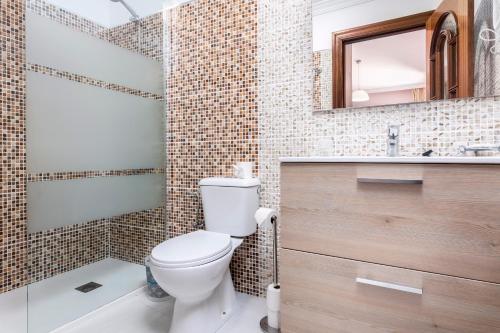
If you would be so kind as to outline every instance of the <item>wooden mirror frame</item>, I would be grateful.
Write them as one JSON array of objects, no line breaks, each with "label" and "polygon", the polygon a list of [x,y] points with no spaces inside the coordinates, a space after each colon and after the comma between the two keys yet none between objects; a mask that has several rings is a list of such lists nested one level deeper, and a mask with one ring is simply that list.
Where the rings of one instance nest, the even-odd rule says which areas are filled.
[{"label": "wooden mirror frame", "polygon": [[[432,100],[448,99],[458,97],[458,70],[458,38],[457,34],[449,30],[442,30],[442,25],[448,16],[452,16],[458,31],[458,21],[454,14],[450,12],[445,12],[440,18],[437,24],[436,28],[440,33],[433,36],[430,48],[430,76],[427,99]],[[444,73],[444,48],[447,48],[447,71]],[[447,76],[448,88],[445,95],[443,84],[443,77]]]},{"label": "wooden mirror frame", "polygon": [[429,11],[413,15],[363,26],[345,30],[333,33],[333,45],[332,49],[334,62],[333,67],[333,108],[346,108],[345,93],[345,84],[346,80],[345,73],[345,59],[346,45],[354,43],[413,31],[426,28],[427,21],[435,11]]}]

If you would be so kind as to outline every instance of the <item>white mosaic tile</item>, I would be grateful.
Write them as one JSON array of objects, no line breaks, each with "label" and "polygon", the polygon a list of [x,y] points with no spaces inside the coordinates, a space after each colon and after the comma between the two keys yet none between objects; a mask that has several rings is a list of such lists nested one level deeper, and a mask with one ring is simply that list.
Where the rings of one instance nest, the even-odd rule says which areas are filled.
[{"label": "white mosaic tile", "polygon": [[312,27],[311,0],[260,0],[258,11],[259,98],[259,175],[262,180],[262,204],[280,210],[279,156],[301,156],[330,155],[385,156],[387,124],[398,123],[402,125],[401,152],[403,156],[417,156],[430,149],[440,156],[456,155],[459,144],[472,143],[492,144],[500,142],[500,98],[490,98],[458,100],[368,108],[313,112],[313,90]]}]

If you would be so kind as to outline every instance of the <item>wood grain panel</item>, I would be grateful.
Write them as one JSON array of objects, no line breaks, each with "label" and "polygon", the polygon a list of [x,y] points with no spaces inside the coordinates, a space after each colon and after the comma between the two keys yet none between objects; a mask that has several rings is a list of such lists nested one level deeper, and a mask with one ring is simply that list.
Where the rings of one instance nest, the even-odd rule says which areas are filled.
[{"label": "wood grain panel", "polygon": [[[500,167],[484,165],[466,165],[324,164],[315,163],[307,164],[284,163],[282,167],[282,210],[281,235],[282,247],[352,259],[491,282],[500,282]],[[367,177],[412,179],[419,177],[424,184],[396,184],[358,183],[357,177]]]},{"label": "wood grain panel", "polygon": [[[495,284],[414,271],[288,250],[283,250],[281,254],[282,318],[282,332],[287,333],[427,333],[489,333],[500,332],[500,286]],[[356,283],[358,277],[421,288],[424,294],[418,295]]]},{"label": "wood grain panel", "polygon": [[474,0],[443,0],[438,7],[430,17],[427,23],[426,31],[427,37],[426,47],[427,65],[427,97],[430,98],[432,94],[430,90],[431,84],[431,63],[429,57],[432,46],[433,35],[444,14],[451,13],[456,17],[458,28],[458,91],[455,97],[462,98],[474,96]]}]

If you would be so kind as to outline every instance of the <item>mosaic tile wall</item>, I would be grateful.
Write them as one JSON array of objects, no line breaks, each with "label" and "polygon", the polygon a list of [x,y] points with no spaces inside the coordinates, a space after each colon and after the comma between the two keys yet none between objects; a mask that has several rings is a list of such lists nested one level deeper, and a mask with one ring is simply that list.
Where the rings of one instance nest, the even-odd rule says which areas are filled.
[{"label": "mosaic tile wall", "polygon": [[42,0],[25,0],[27,10],[31,11],[59,23],[89,34],[96,36],[98,36],[106,30],[106,27],[61,8]]},{"label": "mosaic tile wall", "polygon": [[95,262],[109,257],[109,242],[110,244],[109,222],[107,219],[103,219],[82,224],[67,226],[55,229],[29,234],[28,239],[29,243],[28,250],[29,274],[29,283],[33,283]]},{"label": "mosaic tile wall", "polygon": [[[28,240],[29,282],[35,282],[110,257],[142,264],[153,247],[165,239],[165,207],[157,209],[133,213],[106,219],[30,234]],[[28,9],[73,28],[158,60],[162,60],[162,45],[163,19],[161,13],[145,18],[138,23],[128,24],[111,29],[107,29],[86,19],[39,0],[28,0],[27,5]],[[60,78],[147,98],[162,100],[164,97],[114,84],[35,64],[27,64],[27,70],[33,71]],[[164,173],[165,169],[135,169],[133,170],[119,170],[30,174],[26,177],[28,181],[51,181],[101,177]],[[134,27],[141,25],[141,40],[131,35]],[[129,44],[124,42],[130,40]]]},{"label": "mosaic tile wall", "polygon": [[[202,212],[197,192],[199,180],[206,177],[221,176],[232,176],[232,165],[239,161],[258,161],[257,96],[257,4],[256,0],[199,0],[170,10],[167,14],[165,52],[168,132],[167,185],[168,234],[172,237],[202,228]],[[261,271],[260,251],[261,235],[255,235],[248,238],[235,253],[231,266],[236,289],[242,292],[257,295],[262,293],[259,283],[259,275],[255,273]]]},{"label": "mosaic tile wall", "polygon": [[[161,170],[140,170],[94,171],[79,173],[65,173],[26,175],[25,138],[25,69],[44,73],[66,79],[149,98],[162,99],[163,97],[145,93],[124,87],[34,64],[25,64],[24,51],[25,47],[24,24],[25,1],[21,0],[1,1],[0,22],[1,34],[2,67],[0,80],[1,102],[0,124],[2,128],[0,193],[1,197],[0,252],[0,293],[73,269],[110,256],[138,263],[142,263],[150,249],[165,238],[165,208],[135,213],[37,233],[27,236],[26,227],[26,181],[42,181],[164,172]],[[141,43],[124,44],[124,40],[131,40],[130,35],[132,29],[127,25],[109,30],[95,23],[40,0],[26,0],[27,9],[71,27],[104,39],[158,60],[162,60],[162,14],[150,16],[141,21]]]},{"label": "mosaic tile wall", "polygon": [[124,48],[138,53],[154,59],[160,62],[162,61],[163,46],[162,45],[163,39],[162,35],[163,31],[163,18],[161,12],[147,17],[142,18],[137,22],[132,22],[109,29],[101,25],[63,9],[42,0],[26,0],[26,5],[29,10],[41,15],[49,18],[57,22],[102,39]]},{"label": "mosaic tile wall", "polygon": [[[128,214],[109,219],[109,231],[110,235],[109,256],[115,258],[143,265],[145,258],[155,246],[164,241],[166,237],[166,223],[167,215],[165,207]],[[138,53],[162,63],[163,59],[163,35],[164,31],[163,14],[162,12],[143,18],[137,22],[132,22],[109,29],[101,37],[109,42],[132,51]],[[141,97],[153,98],[159,100],[163,100],[165,96],[147,95]],[[154,173],[164,173],[166,169],[156,169],[148,171]],[[130,90],[126,92],[135,94]],[[142,170],[143,174],[148,170]]]},{"label": "mosaic tile wall", "polygon": [[26,169],[25,120],[25,58],[24,51],[25,39],[24,16],[25,12],[23,0],[12,0],[8,1],[0,1],[0,57],[1,61],[0,74],[0,129],[1,133],[0,150],[0,293],[23,286],[26,282],[26,253],[27,249],[26,236]]},{"label": "mosaic tile wall", "polygon": [[106,40],[123,48],[125,48],[161,62],[163,61],[163,15],[161,12],[144,18],[137,22],[131,22],[114,28],[108,29],[103,33],[101,31],[100,35]]},{"label": "mosaic tile wall", "polygon": [[333,81],[332,77],[333,73],[333,59],[331,50],[324,50],[320,51],[313,52],[313,110],[327,110],[332,108],[333,102]]},{"label": "mosaic tile wall", "polygon": [[166,237],[166,214],[165,207],[161,207],[155,209],[139,212],[127,214],[109,219],[109,231],[110,235],[109,252],[108,256],[114,258],[143,265],[147,255],[149,255],[154,247],[164,241]]},{"label": "mosaic tile wall", "polygon": [[[166,63],[168,112],[168,157],[167,174],[168,198],[166,207],[49,231],[42,235],[30,235],[33,281],[84,265],[95,258],[111,256],[140,263],[150,247],[163,239],[162,215],[168,215],[168,233],[171,237],[203,227],[196,183],[202,178],[215,175],[231,176],[231,164],[237,161],[258,161],[256,169],[262,182],[262,205],[279,209],[279,156],[337,155],[383,155],[385,151],[385,130],[388,122],[403,123],[402,154],[410,156],[418,155],[426,149],[434,149],[438,155],[454,155],[459,142],[491,143],[500,141],[500,98],[489,98],[313,113],[313,77],[311,0],[199,0],[168,12],[164,47]],[[0,27],[2,47],[1,96],[1,126],[8,139],[2,141],[2,153],[1,174],[1,200],[2,222],[0,230],[1,249],[0,293],[23,285],[27,279],[24,259],[28,248],[26,239],[25,180],[46,180],[73,175],[26,175],[24,132],[24,61],[23,0],[1,1]],[[271,277],[271,234],[260,230],[256,235],[249,237],[235,255],[231,268],[237,290],[261,296]],[[70,249],[78,244],[91,251],[83,251],[74,262],[54,260],[55,254],[32,255],[39,249],[42,254],[47,244]],[[96,26],[85,23],[85,29],[97,35],[104,33]],[[158,58],[161,51],[147,53]],[[76,17],[67,21],[77,25]],[[59,252],[59,257],[68,258],[64,252]],[[122,42],[120,38],[113,37],[117,44]],[[152,225],[145,225],[144,221],[153,221]],[[48,267],[43,260],[51,260]],[[101,176],[90,172],[88,176]]]},{"label": "mosaic tile wall", "polygon": [[458,145],[462,143],[492,144],[500,142],[500,98],[481,98],[359,109],[349,109],[324,112],[312,112],[313,102],[313,68],[311,0],[261,0],[259,8],[259,96],[258,100],[259,120],[259,174],[263,183],[262,196],[264,205],[279,209],[280,198],[279,171],[279,157],[288,156],[336,155],[385,156],[385,134],[388,123],[402,123],[401,152],[403,156],[417,156],[431,148],[440,156],[456,155]]}]

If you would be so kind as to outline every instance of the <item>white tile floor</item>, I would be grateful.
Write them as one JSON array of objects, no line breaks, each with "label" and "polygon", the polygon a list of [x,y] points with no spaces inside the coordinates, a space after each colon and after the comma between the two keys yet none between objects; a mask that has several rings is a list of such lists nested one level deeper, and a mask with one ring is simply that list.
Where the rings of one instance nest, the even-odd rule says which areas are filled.
[{"label": "white tile floor", "polygon": [[[143,266],[126,263],[115,259],[107,259],[100,262],[30,285],[29,290],[22,288],[0,295],[0,332],[17,333],[27,333],[27,322],[30,333],[45,333],[49,332],[66,333],[166,333],[169,326],[173,308],[173,300],[159,303],[150,301],[144,289],[145,275]],[[230,320],[220,329],[217,333],[260,333],[259,322],[266,312],[265,299],[237,293],[239,308]],[[73,289],[90,281],[100,283],[104,286],[85,295]],[[27,297],[29,302],[27,307]]]},{"label": "white tile floor", "polygon": [[[30,285],[28,289],[28,327],[29,333],[46,333],[87,314],[145,285],[145,270],[144,266],[129,263],[109,258],[104,260]],[[86,294],[79,292],[75,288],[89,282],[95,282],[104,286]]]},{"label": "white tile floor", "polygon": [[27,288],[23,287],[0,295],[0,332],[17,333],[26,333],[27,329]]},{"label": "white tile floor", "polygon": [[[160,303],[151,301],[147,298],[145,290],[141,289],[85,317],[55,331],[53,333],[91,333],[95,332],[104,333],[166,333],[169,326],[174,303],[172,299]],[[266,307],[264,299],[242,294],[237,294],[237,298],[239,305],[239,309],[233,316],[217,333],[260,333],[259,323],[261,318],[265,315],[265,311]],[[185,332],[188,333],[200,333],[198,332]]]}]

